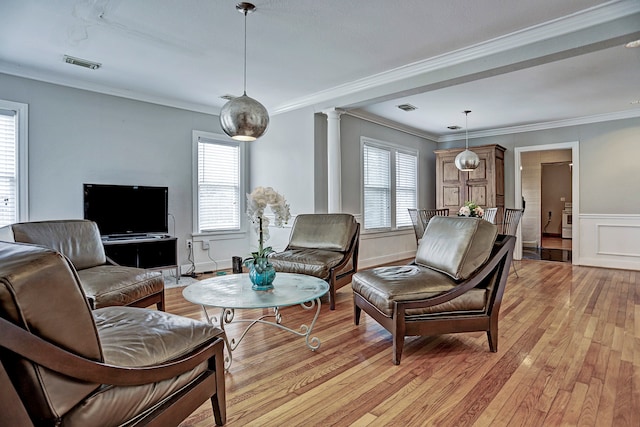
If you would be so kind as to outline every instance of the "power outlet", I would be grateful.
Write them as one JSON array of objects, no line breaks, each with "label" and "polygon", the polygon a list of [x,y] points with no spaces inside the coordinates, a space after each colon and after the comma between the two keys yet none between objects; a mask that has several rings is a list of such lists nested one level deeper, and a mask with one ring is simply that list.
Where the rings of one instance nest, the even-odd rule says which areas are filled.
[{"label": "power outlet", "polygon": [[192,239],[187,239],[186,242],[186,247],[190,249],[192,248],[193,244],[193,243]]},{"label": "power outlet", "polygon": [[204,250],[208,250],[210,247],[210,242],[208,240],[204,240],[200,243],[202,243],[202,249]]}]

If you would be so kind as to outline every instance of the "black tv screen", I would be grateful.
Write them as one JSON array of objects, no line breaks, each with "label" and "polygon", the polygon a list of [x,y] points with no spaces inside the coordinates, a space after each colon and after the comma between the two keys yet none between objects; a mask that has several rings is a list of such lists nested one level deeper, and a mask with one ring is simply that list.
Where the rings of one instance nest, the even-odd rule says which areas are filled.
[{"label": "black tv screen", "polygon": [[139,235],[168,232],[168,187],[162,187],[95,184],[83,184],[84,218],[96,222],[102,236],[116,236]]}]

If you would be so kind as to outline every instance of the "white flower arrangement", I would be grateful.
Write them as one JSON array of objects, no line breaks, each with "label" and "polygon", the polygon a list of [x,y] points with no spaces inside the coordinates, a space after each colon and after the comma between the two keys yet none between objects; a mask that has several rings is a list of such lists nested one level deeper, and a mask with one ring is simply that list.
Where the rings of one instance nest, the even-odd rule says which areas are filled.
[{"label": "white flower arrangement", "polygon": [[458,212],[458,216],[475,217],[482,217],[484,213],[483,209],[475,203],[471,201],[467,201],[464,206],[461,207]]},{"label": "white flower arrangement", "polygon": [[264,242],[269,239],[269,226],[270,220],[264,214],[266,208],[270,207],[275,217],[275,226],[281,227],[289,221],[290,217],[290,210],[285,198],[277,192],[272,187],[257,187],[249,194],[247,194],[247,214],[254,225],[254,228],[259,238],[259,246],[257,252],[252,252],[252,256],[244,262],[250,264],[256,262],[259,258],[264,258],[273,251],[272,247],[264,247]]}]

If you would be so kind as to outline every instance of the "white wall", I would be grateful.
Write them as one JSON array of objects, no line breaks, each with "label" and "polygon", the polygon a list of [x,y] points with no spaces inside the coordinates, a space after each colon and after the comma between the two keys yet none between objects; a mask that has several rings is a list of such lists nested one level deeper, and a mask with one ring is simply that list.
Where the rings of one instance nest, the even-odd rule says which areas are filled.
[{"label": "white wall", "polygon": [[[358,219],[362,218],[362,187],[360,141],[362,136],[399,145],[418,150],[418,208],[435,208],[435,156],[433,152],[437,147],[434,142],[347,115],[341,115],[342,189],[342,201],[343,211],[355,214]],[[359,263],[360,267],[366,267],[413,257],[416,249],[416,241],[414,232],[411,227],[400,231],[381,233],[368,233],[362,229],[361,237]]]},{"label": "white wall", "polygon": [[[578,265],[607,266],[640,270],[640,253],[634,248],[629,248],[629,242],[633,240],[640,226],[640,198],[638,194],[640,179],[634,159],[640,158],[640,145],[638,141],[640,134],[640,117],[592,124],[499,136],[470,139],[470,147],[492,143],[497,143],[507,148],[505,155],[505,177],[506,207],[514,207],[514,148],[579,141],[580,165],[579,218],[573,217],[574,223],[579,220],[580,242]],[[598,239],[616,243],[619,247],[608,247],[603,251],[594,246]],[[617,227],[602,227],[613,222]],[[442,144],[445,149],[449,144]],[[620,234],[621,226],[624,231]]]},{"label": "white wall", "polygon": [[[222,133],[216,116],[136,101],[0,74],[0,98],[29,105],[29,190],[31,220],[74,218],[82,218],[82,182],[169,186],[169,211],[177,218],[170,231],[179,238],[179,262],[187,264],[184,242],[192,231],[191,131],[195,130]],[[640,254],[626,242],[640,226],[640,199],[637,195],[640,181],[635,162],[640,155],[640,118],[469,140],[471,146],[497,143],[505,147],[506,206],[514,206],[514,148],[580,140],[580,216],[581,250],[588,265],[613,264],[610,257],[624,257],[624,266],[640,269]],[[260,185],[272,186],[287,197],[293,213],[322,211],[326,206],[326,141],[323,116],[309,108],[274,116],[267,134],[250,147],[251,188]],[[420,150],[419,207],[432,207],[435,199],[434,149],[459,145],[455,143],[438,144],[356,118],[343,115],[341,119],[343,210],[359,215],[361,211],[359,150],[360,136],[403,144]],[[416,241],[410,229],[405,232],[362,236],[360,266],[413,256]],[[197,254],[203,263],[213,257],[221,268],[230,266],[231,256],[249,254],[249,237],[247,233],[239,238],[212,243],[210,252]],[[619,248],[607,247],[601,252],[582,247],[599,237],[608,243],[622,240]],[[289,229],[273,231],[275,247],[286,241]],[[619,234],[620,228],[598,226],[622,222],[628,233]]]},{"label": "white wall", "polygon": [[[269,127],[265,135],[249,145],[250,159],[250,189],[260,186],[273,188],[285,197],[289,203],[292,219],[289,224],[281,229],[274,227],[270,228],[270,238],[267,244],[277,250],[282,250],[288,242],[292,222],[298,213],[315,213],[315,199],[314,190],[315,186],[314,129],[314,113],[312,109],[303,109],[277,115],[271,117]],[[250,232],[251,247],[254,251],[257,247],[257,236]]]},{"label": "white wall", "polygon": [[[111,96],[0,74],[0,98],[29,104],[29,182],[30,220],[83,218],[82,183],[135,184],[165,186],[169,187],[169,211],[176,219],[169,221],[170,232],[179,238],[179,263],[188,264],[185,242],[192,235],[192,194],[191,135],[193,129],[222,134],[217,116],[204,114]],[[238,240],[212,245],[210,256],[226,266],[232,255],[247,253],[247,238],[243,236]]]}]

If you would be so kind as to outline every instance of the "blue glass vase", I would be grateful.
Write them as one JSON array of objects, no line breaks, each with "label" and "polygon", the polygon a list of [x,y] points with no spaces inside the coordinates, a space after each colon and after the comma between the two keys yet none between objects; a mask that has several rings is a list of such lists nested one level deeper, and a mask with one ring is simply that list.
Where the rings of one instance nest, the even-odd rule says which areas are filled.
[{"label": "blue glass vase", "polygon": [[266,291],[274,288],[273,284],[276,274],[275,268],[268,262],[266,258],[258,258],[250,265],[249,274],[250,279],[253,284],[252,289],[258,291]]}]

